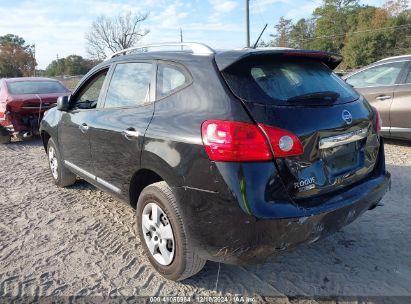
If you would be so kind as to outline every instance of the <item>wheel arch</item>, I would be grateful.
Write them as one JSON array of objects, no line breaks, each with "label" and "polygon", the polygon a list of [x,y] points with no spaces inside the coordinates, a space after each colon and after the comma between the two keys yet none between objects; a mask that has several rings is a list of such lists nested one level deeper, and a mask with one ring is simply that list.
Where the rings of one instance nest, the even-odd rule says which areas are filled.
[{"label": "wheel arch", "polygon": [[152,170],[148,169],[140,169],[133,175],[130,182],[129,191],[129,202],[132,207],[136,208],[139,197],[144,188],[151,184],[165,180],[160,175]]},{"label": "wheel arch", "polygon": [[49,133],[46,131],[42,130],[40,134],[41,136],[43,145],[45,150],[47,151],[47,146],[48,142],[51,137]]},{"label": "wheel arch", "polygon": [[148,151],[144,151],[142,157],[141,168],[136,172],[135,172],[130,181],[129,188],[129,202],[131,206],[136,207],[138,199],[143,189],[147,186],[156,182],[164,181],[171,187],[178,186],[182,186],[184,183],[184,177],[179,175],[175,168],[164,159],[154,153]]}]

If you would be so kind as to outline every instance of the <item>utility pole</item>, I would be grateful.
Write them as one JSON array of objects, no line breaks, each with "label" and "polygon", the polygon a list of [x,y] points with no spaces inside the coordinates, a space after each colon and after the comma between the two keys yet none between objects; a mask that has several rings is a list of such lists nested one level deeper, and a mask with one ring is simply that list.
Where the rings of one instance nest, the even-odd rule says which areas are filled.
[{"label": "utility pole", "polygon": [[36,53],[35,44],[32,45],[33,55],[33,67],[34,77],[36,77]]},{"label": "utility pole", "polygon": [[56,64],[57,68],[56,69],[56,73],[57,75],[55,76],[58,76],[57,72],[58,74],[59,72],[59,57],[57,53],[56,56]]},{"label": "utility pole", "polygon": [[[183,43],[183,35],[182,28],[180,28],[180,42]],[[183,46],[181,46],[181,50],[183,50]]]},{"label": "utility pole", "polygon": [[245,0],[246,9],[245,7],[246,13],[246,47],[250,47],[250,30],[249,13],[249,0]]}]

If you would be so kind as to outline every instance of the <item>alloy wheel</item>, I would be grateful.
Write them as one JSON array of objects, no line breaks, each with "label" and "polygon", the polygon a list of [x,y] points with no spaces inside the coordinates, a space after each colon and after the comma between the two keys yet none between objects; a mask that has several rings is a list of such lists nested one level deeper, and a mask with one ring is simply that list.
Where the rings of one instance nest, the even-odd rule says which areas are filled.
[{"label": "alloy wheel", "polygon": [[56,153],[54,147],[50,146],[49,149],[48,154],[50,169],[53,176],[56,181],[58,178],[58,161],[56,155]]},{"label": "alloy wheel", "polygon": [[149,202],[144,208],[143,210],[141,223],[145,241],[150,253],[158,263],[164,266],[170,265],[172,263],[175,253],[175,243],[173,231],[171,224],[165,212],[154,202]]}]

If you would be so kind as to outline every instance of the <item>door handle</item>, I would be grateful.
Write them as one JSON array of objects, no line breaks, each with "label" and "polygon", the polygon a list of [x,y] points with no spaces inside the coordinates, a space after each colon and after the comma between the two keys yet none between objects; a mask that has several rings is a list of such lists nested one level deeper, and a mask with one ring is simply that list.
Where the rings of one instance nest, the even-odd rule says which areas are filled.
[{"label": "door handle", "polygon": [[391,99],[391,96],[387,95],[384,95],[376,97],[376,100],[384,100]]},{"label": "door handle", "polygon": [[88,131],[89,127],[86,123],[81,124],[83,125],[79,125],[79,129],[80,129],[82,133],[86,133]]},{"label": "door handle", "polygon": [[140,136],[140,132],[137,131],[133,128],[129,128],[123,131],[122,130],[122,134],[127,140],[131,140],[136,139]]}]

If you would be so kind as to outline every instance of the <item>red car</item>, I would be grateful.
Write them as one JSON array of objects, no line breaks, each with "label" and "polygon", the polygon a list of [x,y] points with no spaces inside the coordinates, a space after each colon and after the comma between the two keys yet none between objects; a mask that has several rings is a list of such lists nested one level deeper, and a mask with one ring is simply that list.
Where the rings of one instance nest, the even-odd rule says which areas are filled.
[{"label": "red car", "polygon": [[12,78],[0,80],[0,143],[9,143],[12,135],[22,138],[29,138],[34,134],[38,134],[39,124],[43,116],[45,111],[55,106],[58,96],[70,95],[70,92],[63,84],[56,80],[47,78],[33,77],[25,78]]}]

